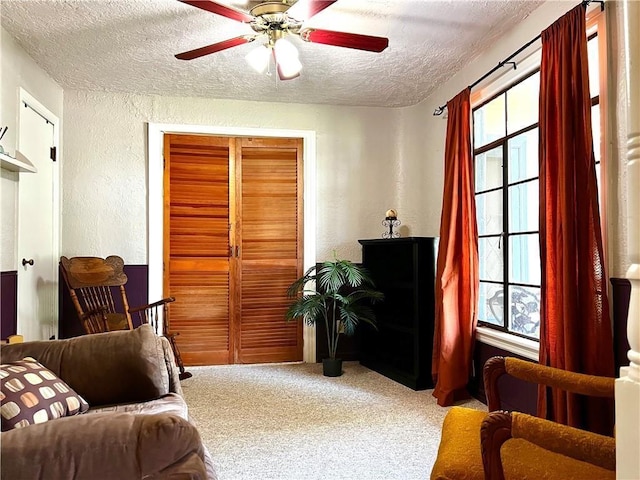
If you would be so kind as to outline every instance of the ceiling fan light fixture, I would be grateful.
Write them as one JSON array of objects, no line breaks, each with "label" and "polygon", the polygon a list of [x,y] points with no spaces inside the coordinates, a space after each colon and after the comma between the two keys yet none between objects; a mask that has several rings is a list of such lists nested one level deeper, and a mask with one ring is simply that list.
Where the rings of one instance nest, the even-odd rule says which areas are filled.
[{"label": "ceiling fan light fixture", "polygon": [[250,51],[245,57],[248,64],[255,70],[259,73],[264,73],[267,69],[270,61],[271,55],[271,51],[266,45],[262,45]]},{"label": "ceiling fan light fixture", "polygon": [[191,60],[230,48],[254,41],[258,38],[266,36],[267,43],[246,55],[247,62],[256,70],[262,73],[266,70],[269,76],[270,54],[273,54],[278,76],[282,81],[298,77],[302,68],[297,48],[284,37],[296,35],[303,41],[379,53],[389,46],[389,38],[361,34],[313,28],[304,28],[304,22],[334,4],[339,0],[246,0],[252,8],[247,12],[227,5],[221,0],[178,0],[181,2],[249,25],[256,35],[243,35],[175,55],[180,60]]},{"label": "ceiling fan light fixture", "polygon": [[299,76],[302,66],[300,61],[298,51],[294,45],[284,38],[280,38],[275,42],[274,49],[274,54],[279,76],[282,80],[291,79]]},{"label": "ceiling fan light fixture", "polygon": [[297,59],[293,59],[283,62],[277,62],[278,75],[281,80],[287,80],[295,78],[299,76],[302,69],[302,63]]}]

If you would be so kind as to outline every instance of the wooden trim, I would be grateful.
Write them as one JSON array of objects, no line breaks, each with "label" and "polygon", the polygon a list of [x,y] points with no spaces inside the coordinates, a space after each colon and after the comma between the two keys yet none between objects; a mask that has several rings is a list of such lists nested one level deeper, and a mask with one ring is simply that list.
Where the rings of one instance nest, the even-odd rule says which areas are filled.
[{"label": "wooden trim", "polygon": [[505,480],[500,452],[502,445],[512,437],[512,418],[510,413],[502,411],[497,411],[488,414],[481,424],[481,429],[480,433],[482,458],[485,476],[486,480]]},{"label": "wooden trim", "polygon": [[[300,137],[297,141],[297,204],[297,254],[298,261],[297,266],[298,278],[301,277],[304,271],[304,166],[303,161],[304,141]],[[300,321],[298,325],[297,337],[299,338],[296,358],[303,358],[303,351],[304,347],[303,334],[304,323]]]},{"label": "wooden trim", "polygon": [[[606,13],[608,6],[605,2],[605,11],[598,6],[586,14],[586,24],[587,36],[597,31],[599,70],[599,99],[600,121],[599,129],[600,133],[600,144],[592,147],[599,149],[601,162],[600,169],[599,201],[601,222],[601,231],[603,247],[603,259],[606,271],[610,271],[609,265],[608,218],[609,200],[608,183],[609,173],[613,167],[608,160],[611,156],[608,139],[612,137],[611,124],[609,117],[609,102],[608,59],[607,17]],[[609,290],[609,284],[604,286]]]},{"label": "wooden trim", "polygon": [[119,290],[121,297],[123,305],[123,309],[126,316],[128,327],[129,330],[133,330],[133,326],[132,319],[129,309],[130,309],[127,298],[124,285],[119,286]]},{"label": "wooden trim", "polygon": [[[170,192],[170,145],[172,135],[164,135],[163,141],[164,145],[163,154],[164,167],[163,172],[163,257],[163,266],[162,270],[163,280],[163,292],[162,297],[169,296],[170,286],[169,274],[170,256]],[[171,330],[170,325],[167,327]]]},{"label": "wooden trim", "polygon": [[483,378],[488,407],[490,412],[498,410],[501,408],[501,404],[499,396],[498,383],[499,378],[506,373],[505,358],[500,356],[489,358],[483,368]]},{"label": "wooden trim", "polygon": [[231,272],[230,277],[230,314],[229,363],[239,363],[241,321],[241,295],[242,275],[241,260],[234,255],[238,249],[241,256],[242,250],[241,240],[242,236],[242,217],[237,213],[242,211],[242,145],[241,138],[235,138],[230,141],[230,178],[236,181],[230,181],[230,188],[233,192],[230,201],[230,222],[233,234],[230,243],[233,251],[230,255]]}]

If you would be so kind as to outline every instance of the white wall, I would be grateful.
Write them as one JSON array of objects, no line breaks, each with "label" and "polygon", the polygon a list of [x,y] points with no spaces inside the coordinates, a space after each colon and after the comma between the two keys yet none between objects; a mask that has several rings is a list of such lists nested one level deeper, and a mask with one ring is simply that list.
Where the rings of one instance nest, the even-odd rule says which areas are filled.
[{"label": "white wall", "polygon": [[146,122],[160,123],[277,129],[311,130],[317,133],[317,259],[331,258],[334,248],[341,257],[359,261],[361,255],[359,238],[379,238],[384,230],[381,225],[386,209],[396,208],[405,227],[404,235],[435,235],[439,225],[425,222],[423,209],[431,203],[419,201],[424,183],[420,177],[429,173],[424,162],[441,163],[439,159],[427,158],[415,149],[416,137],[408,138],[402,134],[402,110],[232,101],[197,98],[176,98],[81,92],[65,92],[65,147],[64,151],[62,255],[105,255],[117,252],[128,263],[147,263],[147,258]]},{"label": "white wall", "polygon": [[[1,142],[5,150],[14,157],[18,139],[17,133],[19,101],[19,88],[23,88],[60,119],[63,115],[63,89],[45,73],[24,51],[4,29],[0,27],[0,94],[0,125],[9,127]],[[0,271],[17,270],[17,199],[19,184],[19,174],[2,169],[0,176],[1,203],[0,208],[1,231],[0,238]]]}]

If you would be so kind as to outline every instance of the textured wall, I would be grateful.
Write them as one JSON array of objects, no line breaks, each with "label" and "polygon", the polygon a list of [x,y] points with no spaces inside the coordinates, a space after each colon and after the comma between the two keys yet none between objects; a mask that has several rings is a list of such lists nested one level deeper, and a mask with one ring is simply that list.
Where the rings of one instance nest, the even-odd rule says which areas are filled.
[{"label": "textured wall", "polygon": [[608,125],[607,157],[612,160],[607,167],[607,228],[608,232],[607,255],[609,277],[625,277],[630,264],[628,252],[628,205],[633,201],[637,205],[640,200],[640,194],[636,192],[627,193],[627,143],[628,137],[627,108],[626,61],[624,43],[624,23],[622,2],[608,2],[607,32],[609,45],[607,85],[611,106],[609,110]]},{"label": "textured wall", "polygon": [[8,271],[15,270],[17,265],[17,203],[18,173],[2,169],[0,172],[0,222],[1,226],[0,233],[0,271],[4,272]]},{"label": "textured wall", "polygon": [[[187,98],[176,98],[81,92],[65,92],[65,134],[63,188],[62,254],[70,256],[79,254],[102,255],[117,253],[128,263],[147,263],[147,153],[146,122],[160,123],[279,129],[314,130],[317,136],[317,259],[329,258],[335,248],[339,256],[360,260],[360,248],[356,241],[361,238],[378,238],[384,230],[380,223],[387,208],[397,208],[406,234],[430,236],[437,232],[439,224],[426,222],[425,210],[437,210],[429,196],[439,197],[440,191],[424,191],[429,161],[437,171],[440,161],[415,148],[417,137],[408,138],[400,132],[404,111],[400,109],[342,107]],[[403,198],[422,191],[421,201],[406,202]]]},{"label": "textured wall", "polygon": [[[1,143],[6,152],[14,156],[17,143],[17,127],[19,96],[19,88],[22,87],[59,118],[62,118],[63,91],[15,42],[4,29],[0,27],[0,127],[8,126],[8,130],[4,136]],[[17,270],[17,197],[19,182],[19,174],[3,170],[0,176],[0,187],[1,193],[0,218],[3,232],[0,236],[0,271]]]}]

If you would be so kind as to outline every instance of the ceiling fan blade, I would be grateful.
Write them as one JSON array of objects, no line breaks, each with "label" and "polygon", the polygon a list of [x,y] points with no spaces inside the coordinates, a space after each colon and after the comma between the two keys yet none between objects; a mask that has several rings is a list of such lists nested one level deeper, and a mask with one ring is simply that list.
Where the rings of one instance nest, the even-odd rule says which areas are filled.
[{"label": "ceiling fan blade", "polygon": [[240,36],[220,42],[216,43],[196,49],[175,55],[176,58],[182,60],[190,60],[240,45],[254,41],[256,36]]},{"label": "ceiling fan blade", "polygon": [[238,21],[244,23],[249,23],[255,20],[255,17],[244,11],[225,5],[219,3],[212,0],[177,0],[189,5]]},{"label": "ceiling fan blade", "polygon": [[297,20],[303,21],[308,19],[335,3],[338,0],[300,0],[287,10],[287,14],[291,17]]},{"label": "ceiling fan blade", "polygon": [[388,38],[326,30],[321,29],[305,28],[300,33],[300,37],[305,41],[362,50],[376,52],[381,52],[387,47],[389,42]]}]

